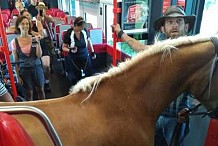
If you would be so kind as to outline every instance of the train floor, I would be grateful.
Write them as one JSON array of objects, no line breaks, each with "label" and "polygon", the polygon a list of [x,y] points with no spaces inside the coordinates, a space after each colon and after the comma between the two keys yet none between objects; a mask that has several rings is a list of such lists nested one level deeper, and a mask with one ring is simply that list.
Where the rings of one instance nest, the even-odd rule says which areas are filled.
[{"label": "train floor", "polygon": [[[55,54],[52,58],[52,67],[50,75],[50,87],[51,91],[49,92],[47,92],[45,91],[46,100],[47,99],[57,98],[65,96],[69,94],[69,90],[71,86],[72,86],[70,82],[64,74],[64,71],[62,66],[62,62],[57,60],[57,58]],[[36,91],[34,91],[34,95],[33,100],[37,100],[37,96]]]},{"label": "train floor", "polygon": [[55,54],[52,59],[52,69],[50,75],[50,84],[51,92],[45,92],[46,96],[46,99],[57,98],[65,96],[69,94],[69,88],[71,87],[71,83],[70,82],[65,75],[64,72],[63,68],[62,63],[61,61],[57,61],[57,58]]}]

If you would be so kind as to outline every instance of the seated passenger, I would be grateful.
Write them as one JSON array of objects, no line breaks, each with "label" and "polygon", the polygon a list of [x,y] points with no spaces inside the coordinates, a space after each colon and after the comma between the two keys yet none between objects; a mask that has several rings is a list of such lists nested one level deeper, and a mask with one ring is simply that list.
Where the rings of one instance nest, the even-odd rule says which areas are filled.
[{"label": "seated passenger", "polygon": [[0,82],[0,101],[7,102],[14,102],[14,101],[12,97],[2,82]]},{"label": "seated passenger", "polygon": [[68,79],[74,84],[81,79],[85,77],[91,76],[93,74],[92,72],[91,61],[89,56],[88,45],[91,50],[92,59],[95,59],[96,57],[92,44],[86,29],[84,28],[85,22],[83,18],[81,17],[77,17],[74,21],[74,27],[68,29],[64,37],[62,48],[63,51],[68,52],[68,56],[65,57],[66,70]]}]

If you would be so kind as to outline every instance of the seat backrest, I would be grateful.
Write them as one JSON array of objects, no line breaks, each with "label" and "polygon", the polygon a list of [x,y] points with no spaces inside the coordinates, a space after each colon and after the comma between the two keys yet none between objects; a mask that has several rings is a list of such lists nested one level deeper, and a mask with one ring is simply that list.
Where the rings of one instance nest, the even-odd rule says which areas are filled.
[{"label": "seat backrest", "polygon": [[13,18],[13,16],[18,16],[19,15],[19,11],[17,9],[13,9],[11,13],[11,18]]},{"label": "seat backrest", "polygon": [[10,46],[10,42],[17,37],[18,37],[18,34],[14,34],[16,33],[12,34],[6,34],[8,45],[9,48],[8,48],[10,52],[12,51]]},{"label": "seat backrest", "polygon": [[57,11],[58,12],[62,11],[59,9],[55,9],[52,11],[54,14],[55,17],[57,15]]},{"label": "seat backrest", "polygon": [[73,23],[76,18],[75,16],[66,16],[67,20],[67,24],[69,24],[73,25]]},{"label": "seat backrest", "polygon": [[34,146],[34,144],[31,138],[25,130],[17,120],[11,116],[5,113],[0,113],[0,132],[1,130],[0,139],[0,145],[3,146],[18,146],[16,145],[25,146]]},{"label": "seat backrest", "polygon": [[106,43],[106,39],[103,31],[102,28],[95,28],[91,29],[88,29],[88,30],[90,37],[91,40],[93,45],[96,44],[101,44]]},{"label": "seat backrest", "polygon": [[6,27],[8,27],[9,18],[8,14],[4,14],[3,12],[2,16],[5,28]]},{"label": "seat backrest", "polygon": [[58,46],[60,49],[62,41],[62,35],[61,37],[62,33],[63,32],[69,29],[70,27],[71,29],[71,25],[67,24],[61,24],[63,25],[59,25],[59,34],[57,40],[58,38]]},{"label": "seat backrest", "polygon": [[58,48],[62,47],[61,46],[61,42],[60,44],[61,40],[61,35],[60,35],[62,31],[63,31],[68,29],[72,26],[68,24],[59,24],[55,26],[54,33],[56,34],[55,37],[56,43]]},{"label": "seat backrest", "polygon": [[51,11],[46,11],[46,15],[51,16],[53,17],[54,15],[55,14]]},{"label": "seat backrest", "polygon": [[11,13],[10,9],[3,9],[2,12],[2,14],[7,14],[10,18]]},{"label": "seat backrest", "polygon": [[65,18],[66,16],[66,14],[64,12],[60,11],[59,10],[56,14],[56,18],[57,17]]},{"label": "seat backrest", "polygon": [[85,26],[86,29],[89,30],[87,29],[92,29],[93,27],[91,23],[86,23]]},{"label": "seat backrest", "polygon": [[57,8],[50,8],[47,10],[51,10],[52,12],[59,11],[61,10]]},{"label": "seat backrest", "polygon": [[8,22],[9,21],[9,17],[8,14],[4,13],[2,13],[2,15],[3,21]]},{"label": "seat backrest", "polygon": [[[61,41],[62,39],[61,44],[62,44],[64,39],[65,33],[66,35],[67,30],[63,31],[62,30],[61,37],[62,38]],[[62,51],[62,53],[63,57],[67,56],[68,54],[68,52]],[[62,50],[62,48],[60,49]]]},{"label": "seat backrest", "polygon": [[60,24],[65,24],[65,21],[63,20],[56,20],[54,23],[54,25],[55,27]]}]

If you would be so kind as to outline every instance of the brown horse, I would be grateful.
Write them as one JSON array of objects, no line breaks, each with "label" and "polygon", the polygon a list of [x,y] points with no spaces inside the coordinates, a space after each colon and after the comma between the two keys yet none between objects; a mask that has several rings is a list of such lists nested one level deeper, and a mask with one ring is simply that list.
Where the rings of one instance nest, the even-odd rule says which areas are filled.
[{"label": "brown horse", "polygon": [[[84,79],[71,89],[71,94],[62,98],[38,101],[17,103],[0,103],[0,106],[13,105],[28,105],[36,107],[45,112],[53,124],[64,146],[152,146],[154,139],[154,131],[156,119],[160,114],[169,104],[175,98],[184,91],[190,91],[195,97],[210,110],[217,108],[218,104],[218,72],[214,68],[217,55],[214,46],[209,37],[197,35],[192,37],[184,37],[173,40],[168,40],[155,44],[148,49],[139,53],[134,57],[116,67],[111,68],[108,72]],[[49,146],[49,139],[41,125],[33,116],[27,115],[16,115],[15,117],[20,121],[34,141],[37,146]]]}]

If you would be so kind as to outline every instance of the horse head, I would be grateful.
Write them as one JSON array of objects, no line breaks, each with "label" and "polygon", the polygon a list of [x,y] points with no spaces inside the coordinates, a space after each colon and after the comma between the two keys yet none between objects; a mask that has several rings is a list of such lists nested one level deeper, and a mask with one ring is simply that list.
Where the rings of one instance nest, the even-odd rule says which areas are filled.
[{"label": "horse head", "polygon": [[209,79],[207,84],[204,90],[202,90],[202,96],[201,96],[198,98],[201,103],[204,104],[208,111],[208,114],[210,117],[218,119],[218,85],[218,72],[217,68],[218,60],[218,41],[217,37],[211,37],[211,41],[213,42],[214,48],[214,58],[210,58],[212,59],[212,63],[210,69]]}]

